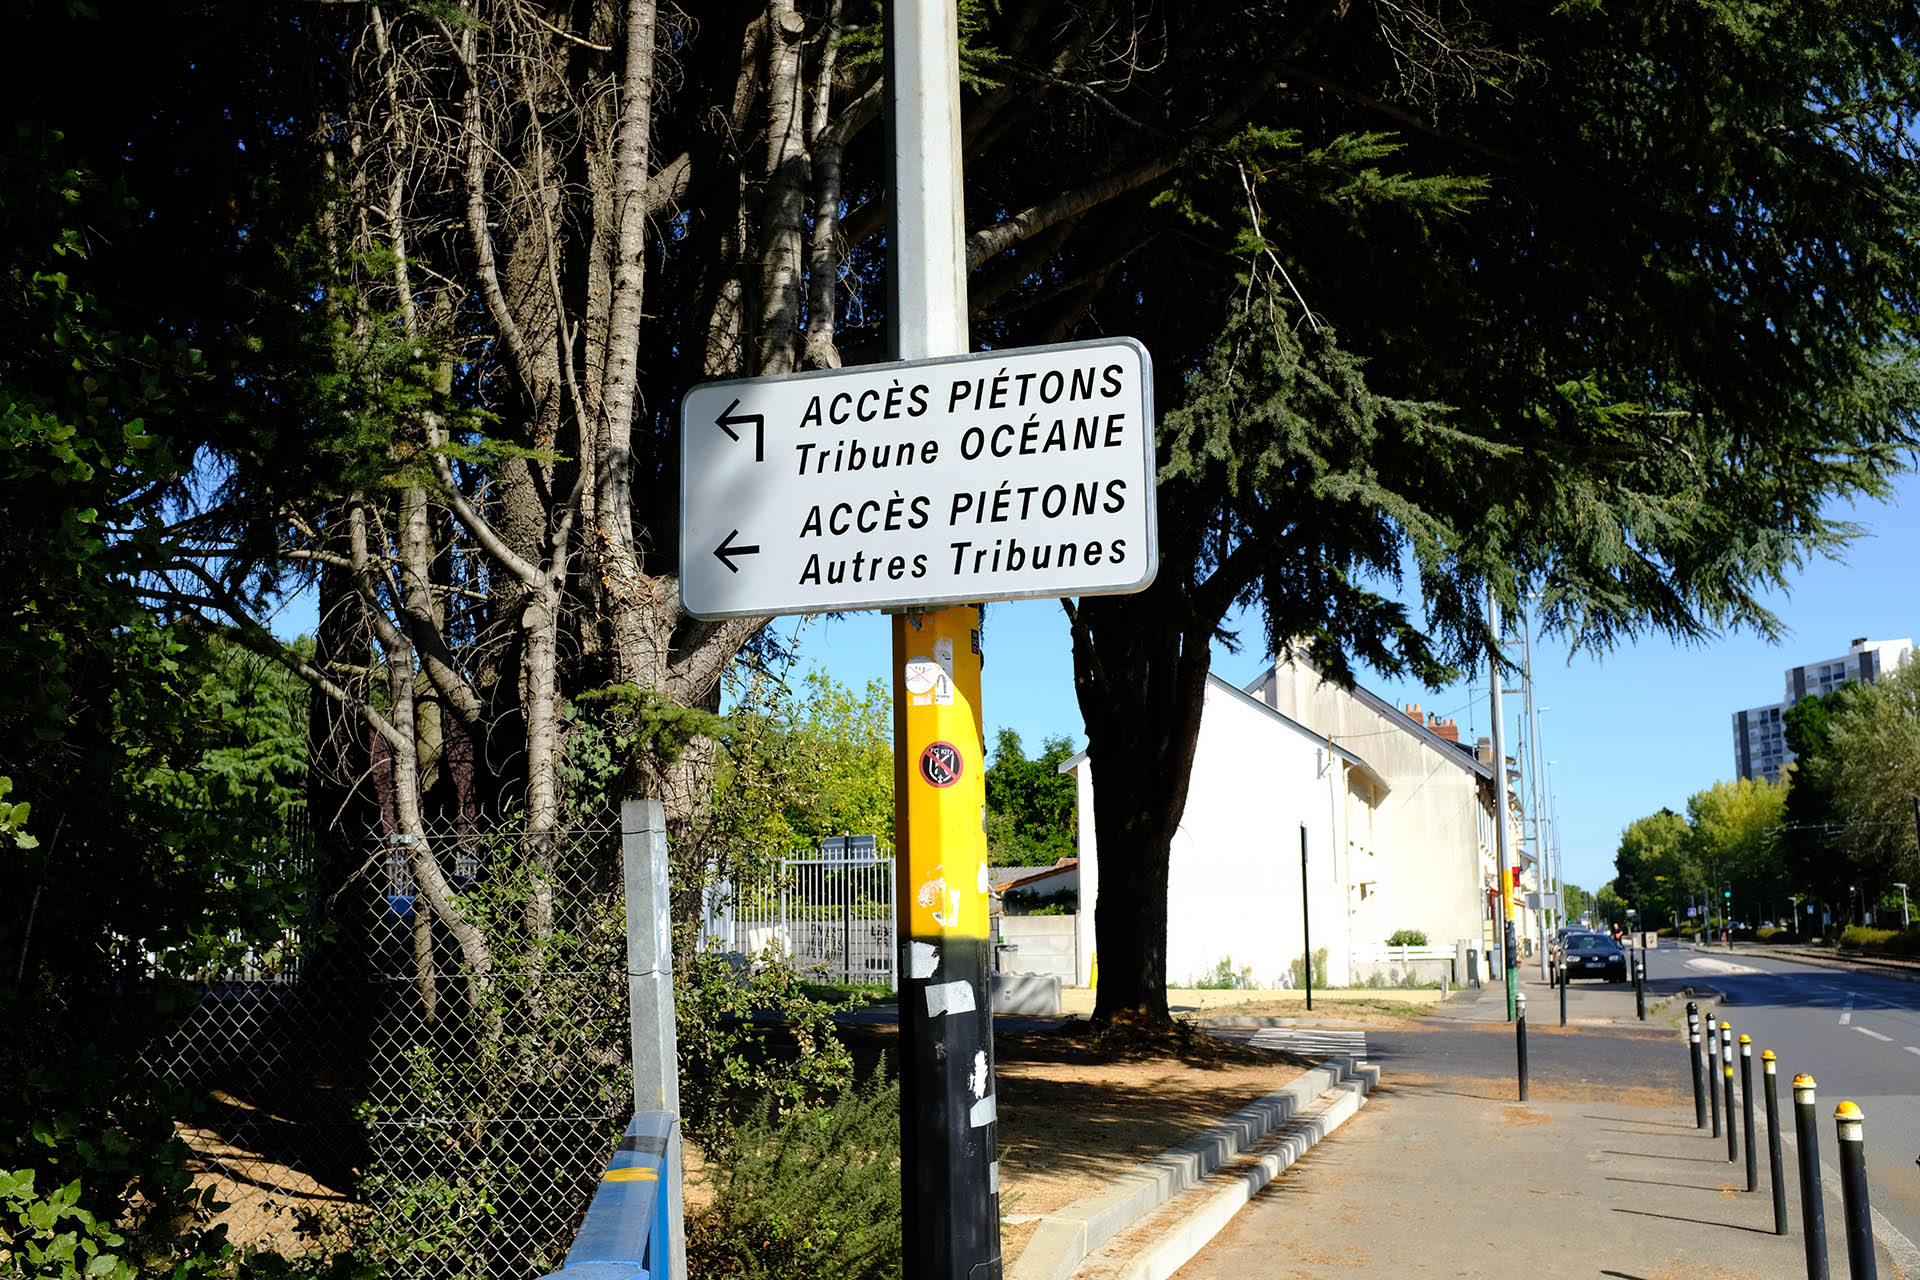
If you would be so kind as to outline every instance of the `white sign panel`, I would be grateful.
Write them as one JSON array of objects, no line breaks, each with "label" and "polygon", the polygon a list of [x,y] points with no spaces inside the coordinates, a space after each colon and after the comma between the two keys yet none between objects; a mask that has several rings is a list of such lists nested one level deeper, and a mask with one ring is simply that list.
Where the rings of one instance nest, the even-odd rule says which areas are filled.
[{"label": "white sign panel", "polygon": [[697,385],[682,398],[681,596],[688,613],[710,618],[1129,592],[1146,588],[1157,570],[1151,363],[1145,348],[1129,338]]}]

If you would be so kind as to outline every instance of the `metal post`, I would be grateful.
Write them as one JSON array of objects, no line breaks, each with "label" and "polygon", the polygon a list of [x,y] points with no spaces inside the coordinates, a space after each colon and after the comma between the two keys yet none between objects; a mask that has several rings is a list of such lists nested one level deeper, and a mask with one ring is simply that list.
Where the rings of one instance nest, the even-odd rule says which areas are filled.
[{"label": "metal post", "polygon": [[1783,1179],[1782,1145],[1779,1119],[1776,1056],[1770,1049],[1762,1053],[1765,1084],[1766,1108],[1769,1139],[1769,1161],[1775,1235],[1784,1235],[1788,1233],[1785,1189]]},{"label": "metal post", "polygon": [[1565,1027],[1567,1023],[1567,1005],[1569,980],[1564,953],[1560,959],[1558,968],[1559,1006],[1560,1027]]},{"label": "metal post", "polygon": [[1528,1058],[1526,1024],[1526,999],[1523,991],[1516,994],[1517,1014],[1515,1021],[1518,1085],[1519,1100],[1523,1102],[1529,1101]]},{"label": "metal post", "polygon": [[[1505,751],[1505,732],[1502,693],[1503,676],[1497,654],[1490,654],[1492,743],[1495,805],[1495,828],[1499,899],[1502,907],[1499,920],[1507,1015],[1510,1021],[1516,1017],[1516,998],[1518,994],[1518,959],[1513,916],[1508,787]],[[1490,633],[1497,643],[1501,630],[1499,607],[1493,585],[1490,580],[1487,585],[1487,603]]]},{"label": "metal post", "polygon": [[1730,1025],[1723,1021],[1720,1025],[1720,1035],[1724,1096],[1723,1101],[1726,1124],[1727,1158],[1730,1163],[1738,1160],[1738,1135],[1734,1115],[1733,1043]]},{"label": "metal post", "polygon": [[1803,1073],[1795,1076],[1792,1083],[1795,1102],[1796,1130],[1807,1280],[1829,1280],[1827,1260],[1821,1168],[1818,1151],[1818,1124],[1815,1114],[1816,1082],[1812,1076]]},{"label": "metal post", "polygon": [[686,1280],[682,1192],[682,1162],[668,877],[668,840],[663,804],[655,798],[624,800],[621,809],[634,1110],[664,1112],[674,1118],[665,1140],[666,1207],[671,1280]]},{"label": "metal post", "polygon": [[1645,967],[1644,958],[1635,960],[1635,987],[1637,1019],[1642,1022],[1646,1021],[1645,979]]},{"label": "metal post", "polygon": [[1851,1280],[1877,1280],[1863,1139],[1864,1117],[1859,1108],[1851,1101],[1841,1101],[1835,1112],[1838,1162],[1841,1176],[1845,1231]]},{"label": "metal post", "polygon": [[1310,933],[1308,846],[1307,826],[1303,823],[1299,827],[1300,839],[1302,895],[1303,969],[1305,995],[1305,1008],[1310,1012],[1313,1007],[1313,956]]},{"label": "metal post", "polygon": [[1693,1091],[1693,1098],[1697,1129],[1705,1128],[1707,1123],[1706,1100],[1702,1085],[1703,1075],[1700,1054],[1700,1027],[1697,1001],[1689,1001],[1686,1006],[1688,1025],[1688,1043]]},{"label": "metal post", "polygon": [[[989,987],[990,957],[983,831],[984,771],[978,607],[962,606],[893,619],[896,785],[896,901],[909,926],[898,937],[900,971],[903,1271],[917,1280],[961,1280],[1000,1272],[996,1111]],[[956,0],[886,5],[884,29],[889,344],[892,358],[909,360],[964,353],[968,348]],[[907,689],[906,669],[933,672],[932,688],[918,694]]]},{"label": "metal post", "polygon": [[1741,1064],[1741,1075],[1740,1082],[1746,1150],[1746,1190],[1750,1192],[1757,1189],[1757,1157],[1755,1145],[1755,1107],[1752,1089],[1752,1062],[1750,1037],[1744,1033],[1739,1036]]},{"label": "metal post", "polygon": [[1716,1140],[1722,1136],[1721,1116],[1717,1075],[1718,1058],[1717,1035],[1711,1009],[1706,1013],[1703,1049],[1703,1065],[1711,1119],[1711,1136]]}]

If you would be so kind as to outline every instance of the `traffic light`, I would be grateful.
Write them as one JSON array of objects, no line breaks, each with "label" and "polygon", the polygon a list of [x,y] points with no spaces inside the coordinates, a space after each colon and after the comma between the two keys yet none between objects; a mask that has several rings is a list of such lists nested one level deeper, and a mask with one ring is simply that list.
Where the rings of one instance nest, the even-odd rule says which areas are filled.
[{"label": "traffic light", "polygon": [[1723,882],[1723,899],[1731,899],[1731,893],[1730,882]]}]

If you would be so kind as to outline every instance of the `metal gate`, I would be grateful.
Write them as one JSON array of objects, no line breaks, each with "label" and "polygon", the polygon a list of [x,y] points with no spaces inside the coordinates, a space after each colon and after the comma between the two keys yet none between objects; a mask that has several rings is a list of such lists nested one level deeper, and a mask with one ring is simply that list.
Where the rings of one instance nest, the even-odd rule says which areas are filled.
[{"label": "metal gate", "polygon": [[846,836],[824,841],[821,857],[780,860],[777,872],[755,885],[721,886],[710,898],[702,935],[712,944],[750,957],[776,946],[803,975],[819,980],[897,988],[894,858],[878,856],[873,836]]},{"label": "metal gate", "polygon": [[895,988],[894,860],[869,853],[864,856],[789,859],[782,862],[780,936],[785,949],[800,972],[851,984],[882,984]]}]

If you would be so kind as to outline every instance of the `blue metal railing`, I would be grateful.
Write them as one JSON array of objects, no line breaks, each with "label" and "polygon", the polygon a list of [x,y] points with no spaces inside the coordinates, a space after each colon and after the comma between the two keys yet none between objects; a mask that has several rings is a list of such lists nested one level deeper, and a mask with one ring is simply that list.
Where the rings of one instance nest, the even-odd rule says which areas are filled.
[{"label": "blue metal railing", "polygon": [[637,1112],[611,1159],[563,1265],[545,1280],[662,1280],[672,1274],[668,1220],[668,1198],[671,1193],[667,1152],[675,1118],[670,1112]]}]

